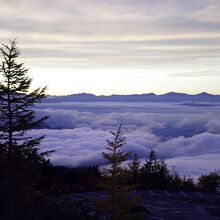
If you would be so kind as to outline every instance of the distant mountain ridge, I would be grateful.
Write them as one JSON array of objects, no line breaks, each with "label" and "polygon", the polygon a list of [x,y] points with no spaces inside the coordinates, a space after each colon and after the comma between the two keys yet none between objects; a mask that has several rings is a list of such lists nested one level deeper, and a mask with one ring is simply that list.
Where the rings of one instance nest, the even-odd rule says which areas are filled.
[{"label": "distant mountain ridge", "polygon": [[209,94],[205,92],[194,95],[184,94],[186,93],[180,93],[170,92],[165,94],[159,95],[157,95],[153,93],[144,94],[122,95],[113,95],[107,96],[103,95],[97,96],[92,94],[84,93],[70,95],[62,96],[50,96],[43,100],[48,103],[67,102],[216,102],[214,103],[219,102],[220,104],[220,95],[215,95]]}]

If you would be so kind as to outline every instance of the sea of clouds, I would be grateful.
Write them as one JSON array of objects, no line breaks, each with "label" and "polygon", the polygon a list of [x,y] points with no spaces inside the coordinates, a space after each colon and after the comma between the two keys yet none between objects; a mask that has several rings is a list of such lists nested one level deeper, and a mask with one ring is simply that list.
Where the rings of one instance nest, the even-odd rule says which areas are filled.
[{"label": "sea of clouds", "polygon": [[40,129],[32,131],[32,135],[36,136],[43,135],[47,135],[41,145],[43,150],[55,150],[50,159],[54,165],[61,165],[73,167],[107,163],[102,156],[102,152],[105,151],[106,139],[111,139],[112,135],[108,132],[111,130],[115,131],[122,122],[122,127],[127,143],[124,148],[124,151],[132,151],[138,154],[139,158],[145,160],[148,155],[150,150],[154,149],[159,158],[165,159],[170,169],[175,168],[180,174],[187,175],[196,176],[220,169],[220,165],[219,161],[220,155],[220,106],[216,105],[208,105],[197,107],[180,103],[150,103],[88,102],[64,102],[62,103],[44,103],[37,105],[36,109],[38,117],[45,115],[49,115],[49,118]]}]

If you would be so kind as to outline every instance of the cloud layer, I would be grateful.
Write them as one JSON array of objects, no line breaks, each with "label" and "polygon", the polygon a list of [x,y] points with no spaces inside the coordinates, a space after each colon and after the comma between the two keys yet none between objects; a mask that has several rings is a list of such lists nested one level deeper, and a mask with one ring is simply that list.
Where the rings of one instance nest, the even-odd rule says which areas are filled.
[{"label": "cloud layer", "polygon": [[[64,103],[52,104],[45,103],[38,106],[37,112],[39,116],[47,114],[51,117],[44,125],[42,129],[33,131],[33,136],[43,135],[47,135],[42,145],[42,149],[49,150],[53,149],[57,151],[51,157],[52,162],[57,165],[76,166],[80,166],[96,164],[106,164],[102,157],[102,153],[105,149],[106,143],[106,139],[112,138],[108,131],[117,129],[119,124],[123,122],[123,128],[127,141],[124,151],[133,151],[137,153],[140,158],[145,159],[151,149],[154,149],[160,158],[166,159],[170,167],[175,166],[178,171],[184,174],[196,176],[220,168],[218,161],[220,150],[219,116],[220,106],[208,107],[190,107],[177,104],[153,103]],[[212,159],[212,164],[207,162]]]},{"label": "cloud layer", "polygon": [[106,1],[100,0],[37,0],[33,1],[27,0],[1,0],[0,17],[0,25],[1,29],[0,42],[7,43],[9,39],[17,37],[22,53],[22,59],[30,69],[30,74],[34,79],[35,86],[49,85],[49,94],[68,94],[82,92],[91,92],[97,94],[111,94],[116,93],[125,94],[150,92],[163,93],[171,91],[186,92],[194,94],[205,91],[212,93],[219,93],[220,49],[220,21],[219,16],[220,4],[219,0],[153,0],[110,0]]},{"label": "cloud layer", "polygon": [[[11,1],[1,0],[0,19],[1,32],[0,41],[4,42],[13,36],[17,36],[21,42],[24,53],[27,58],[33,66],[56,66],[80,68],[104,68],[108,67],[119,68],[152,68],[159,64],[161,68],[175,68],[180,65],[186,71],[189,66],[202,71],[207,70],[216,75],[213,65],[219,68],[219,63],[215,58],[219,57],[220,28],[219,17],[220,4],[218,0],[198,0],[190,1],[168,0],[165,2],[162,0],[153,1],[149,0],[140,0],[136,2],[129,0],[122,1],[82,0],[63,1],[59,0],[37,0],[33,3],[28,0],[15,0]],[[193,70],[188,73],[193,75],[196,74]],[[207,66],[200,66],[205,62]]]}]

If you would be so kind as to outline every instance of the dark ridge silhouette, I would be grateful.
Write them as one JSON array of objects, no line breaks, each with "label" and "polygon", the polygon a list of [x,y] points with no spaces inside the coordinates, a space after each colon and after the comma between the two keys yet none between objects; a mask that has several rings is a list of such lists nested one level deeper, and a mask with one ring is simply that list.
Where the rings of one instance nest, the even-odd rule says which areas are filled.
[{"label": "dark ridge silhouette", "polygon": [[83,93],[69,95],[63,96],[50,96],[43,101],[45,102],[49,102],[53,103],[60,102],[175,102],[189,102],[185,104],[190,104],[190,102],[211,102],[217,103],[220,102],[220,95],[216,95],[210,94],[205,92],[194,95],[184,94],[186,93],[180,93],[170,92],[165,94],[159,95],[157,95],[153,93],[144,94],[122,95],[113,95],[107,96],[103,95],[97,96],[93,94]]}]

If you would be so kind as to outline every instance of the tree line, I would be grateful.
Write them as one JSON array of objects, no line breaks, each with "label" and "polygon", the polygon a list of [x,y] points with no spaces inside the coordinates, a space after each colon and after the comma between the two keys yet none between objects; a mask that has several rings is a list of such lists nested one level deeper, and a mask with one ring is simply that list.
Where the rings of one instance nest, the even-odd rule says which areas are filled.
[{"label": "tree line", "polygon": [[[141,162],[136,156],[128,162],[128,166],[122,166],[122,171],[127,177],[127,184],[131,186],[136,189],[161,190],[195,191],[199,191],[216,192],[216,188],[220,182],[220,177],[218,173],[214,172],[198,177],[198,180],[196,181],[191,177],[178,174],[178,172],[174,170],[169,170],[167,167],[166,161],[157,158],[153,161],[149,158],[156,152],[151,151],[148,156],[146,160],[143,164],[139,163]],[[66,193],[79,192],[90,191],[103,190],[103,182],[105,179],[103,175],[103,171],[99,168],[98,164],[86,167],[80,167],[72,168],[60,166],[52,166],[48,168],[47,175],[47,183],[43,185],[45,189],[49,194],[58,193]],[[158,167],[151,170],[155,162]]]}]

